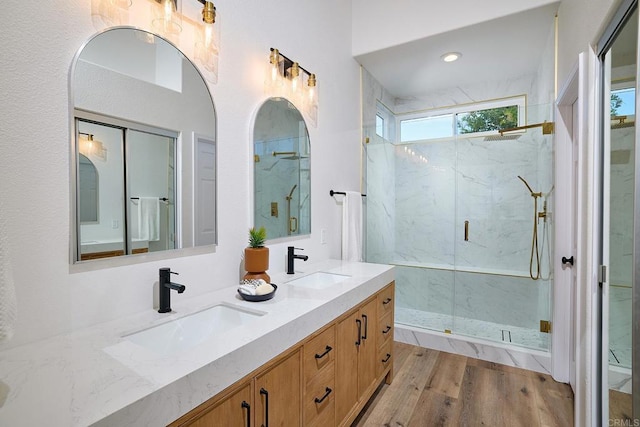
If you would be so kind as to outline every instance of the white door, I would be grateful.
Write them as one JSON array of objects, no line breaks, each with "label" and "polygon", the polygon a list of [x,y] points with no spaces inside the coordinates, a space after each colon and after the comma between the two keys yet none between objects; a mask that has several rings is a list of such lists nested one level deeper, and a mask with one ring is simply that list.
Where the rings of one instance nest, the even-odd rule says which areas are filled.
[{"label": "white door", "polygon": [[196,136],[195,163],[195,223],[195,245],[198,246],[216,244],[216,229],[215,206],[216,193],[215,154],[215,143],[213,139],[200,136]]}]

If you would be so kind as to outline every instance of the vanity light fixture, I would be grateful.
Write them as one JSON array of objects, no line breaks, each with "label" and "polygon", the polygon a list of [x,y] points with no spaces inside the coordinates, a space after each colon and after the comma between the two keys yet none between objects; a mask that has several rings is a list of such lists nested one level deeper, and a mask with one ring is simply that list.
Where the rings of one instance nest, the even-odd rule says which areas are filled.
[{"label": "vanity light fixture", "polygon": [[316,127],[317,123],[318,99],[317,79],[315,74],[311,73],[307,70],[281,53],[278,49],[271,48],[270,52],[265,81],[265,93],[271,97],[284,97],[297,106],[304,112],[313,126]]},{"label": "vanity light fixture", "polygon": [[93,134],[79,132],[79,142],[78,151],[87,157],[96,157],[102,161],[106,161],[107,151],[102,142],[95,139]]},{"label": "vanity light fixture", "polygon": [[[169,40],[197,65],[206,80],[217,84],[219,49],[219,26],[215,4],[209,0],[91,0],[91,13],[95,28],[101,31],[108,27],[126,25],[136,27]],[[182,2],[197,2],[202,4],[201,16],[197,15],[199,8],[188,3],[184,3],[184,14]],[[181,37],[189,41],[188,45],[179,42]],[[148,42],[153,44],[153,37],[149,36]]]},{"label": "vanity light fixture", "polygon": [[179,5],[178,0],[154,0],[161,6],[153,8],[152,28],[162,36],[174,41],[177,39],[182,31],[182,23],[181,4]]},{"label": "vanity light fixture", "polygon": [[216,21],[216,8],[213,2],[206,0],[197,0],[203,4],[201,29],[197,38],[194,49],[196,62],[204,68],[208,72],[214,75],[217,82],[217,71],[219,52],[219,25],[214,25]]},{"label": "vanity light fixture", "polygon": [[457,52],[449,52],[442,55],[441,58],[444,62],[453,62],[459,59],[462,55],[461,53]]},{"label": "vanity light fixture", "polygon": [[92,0],[92,20],[102,21],[102,25],[109,26],[127,25],[128,11],[132,4],[132,0]]}]

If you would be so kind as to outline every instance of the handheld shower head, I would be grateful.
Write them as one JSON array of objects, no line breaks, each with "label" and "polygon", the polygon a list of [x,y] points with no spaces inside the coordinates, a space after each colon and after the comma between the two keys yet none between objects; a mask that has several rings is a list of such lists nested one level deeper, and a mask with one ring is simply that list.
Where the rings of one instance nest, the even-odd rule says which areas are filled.
[{"label": "handheld shower head", "polygon": [[297,186],[297,184],[295,184],[292,188],[288,196],[285,197],[286,200],[290,200],[292,199],[292,195],[294,191]]},{"label": "handheld shower head", "polygon": [[530,192],[532,197],[536,198],[537,197],[541,197],[542,193],[538,193],[534,192],[530,185],[529,185],[525,179],[520,176],[517,176],[525,185],[527,187]]}]

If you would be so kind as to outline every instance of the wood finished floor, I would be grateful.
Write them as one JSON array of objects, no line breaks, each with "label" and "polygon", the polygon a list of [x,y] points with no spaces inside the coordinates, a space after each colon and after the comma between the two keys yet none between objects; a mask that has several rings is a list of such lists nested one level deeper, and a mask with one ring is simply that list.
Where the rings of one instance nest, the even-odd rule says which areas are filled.
[{"label": "wood finished floor", "polygon": [[391,385],[382,385],[352,427],[371,426],[397,427],[478,426],[524,426],[528,427],[543,426],[555,426],[566,427],[573,426],[573,393],[569,385],[555,382],[551,376],[457,355],[395,342],[394,379]]}]

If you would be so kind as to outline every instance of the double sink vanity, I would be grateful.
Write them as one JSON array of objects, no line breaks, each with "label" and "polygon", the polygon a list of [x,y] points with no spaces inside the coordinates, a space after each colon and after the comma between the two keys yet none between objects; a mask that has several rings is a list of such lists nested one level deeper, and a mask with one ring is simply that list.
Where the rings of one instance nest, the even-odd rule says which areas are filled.
[{"label": "double sink vanity", "polygon": [[241,300],[234,286],[191,298],[185,295],[172,299],[173,312],[162,314],[150,308],[139,314],[39,342],[0,352],[0,376],[9,392],[0,413],[0,426],[20,419],[20,425],[110,426],[137,425],[239,425],[349,425],[382,381],[391,381],[393,321],[393,266],[330,260],[305,266],[304,273],[272,275],[272,282],[279,286],[273,299],[257,303]]}]

